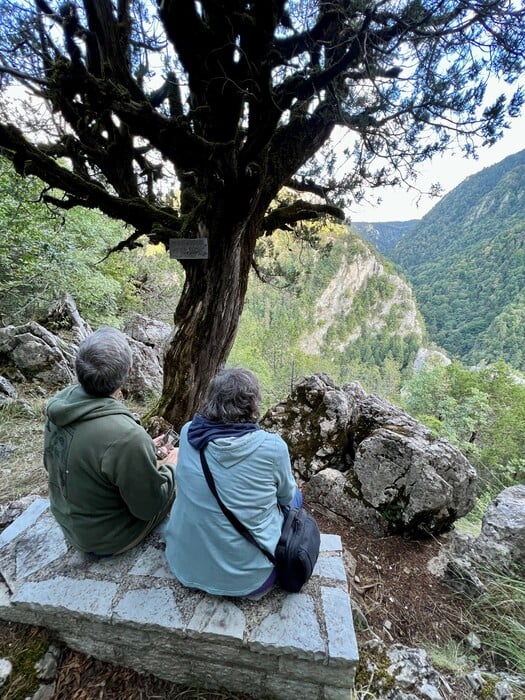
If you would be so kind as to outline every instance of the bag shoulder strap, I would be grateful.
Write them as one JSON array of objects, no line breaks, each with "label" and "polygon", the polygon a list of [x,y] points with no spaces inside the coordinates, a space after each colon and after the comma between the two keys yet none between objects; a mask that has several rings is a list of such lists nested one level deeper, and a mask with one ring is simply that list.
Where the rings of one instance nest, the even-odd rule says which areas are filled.
[{"label": "bag shoulder strap", "polygon": [[223,513],[227,518],[231,524],[237,531],[241,535],[260,550],[270,561],[274,566],[276,563],[275,557],[268,551],[260,545],[249,530],[238,519],[233,512],[229,510],[219,497],[213,477],[210,470],[204,453],[204,449],[200,449],[200,459],[205,478],[208,485]]}]

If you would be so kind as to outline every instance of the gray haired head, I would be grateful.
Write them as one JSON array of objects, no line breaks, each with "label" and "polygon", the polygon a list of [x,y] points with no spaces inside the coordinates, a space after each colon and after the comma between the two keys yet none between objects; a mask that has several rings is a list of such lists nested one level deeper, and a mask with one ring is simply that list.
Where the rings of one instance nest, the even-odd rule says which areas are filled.
[{"label": "gray haired head", "polygon": [[122,387],[126,380],[132,365],[132,354],[125,334],[115,328],[103,326],[85,339],[80,344],[75,364],[78,380],[86,392],[97,397],[103,397],[111,395],[114,391]]},{"label": "gray haired head", "polygon": [[261,392],[259,382],[256,376],[251,370],[240,368],[231,368],[223,370],[212,379],[208,387],[201,412],[203,416],[209,420],[224,423],[257,422],[260,415]]}]

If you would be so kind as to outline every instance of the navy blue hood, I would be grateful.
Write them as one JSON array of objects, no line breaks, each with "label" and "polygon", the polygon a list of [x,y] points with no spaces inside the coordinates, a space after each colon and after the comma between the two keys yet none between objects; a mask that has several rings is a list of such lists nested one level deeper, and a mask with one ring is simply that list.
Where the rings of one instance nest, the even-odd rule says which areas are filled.
[{"label": "navy blue hood", "polygon": [[260,426],[256,423],[222,423],[211,421],[199,414],[195,414],[188,429],[188,441],[192,447],[199,450],[207,446],[209,442],[220,438],[231,437],[240,437],[248,433],[255,431],[260,430]]}]

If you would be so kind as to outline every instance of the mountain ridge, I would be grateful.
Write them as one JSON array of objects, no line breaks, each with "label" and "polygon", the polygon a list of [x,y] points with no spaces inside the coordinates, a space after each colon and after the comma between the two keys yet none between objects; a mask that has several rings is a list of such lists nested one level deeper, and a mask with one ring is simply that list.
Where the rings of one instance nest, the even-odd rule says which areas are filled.
[{"label": "mountain ridge", "polygon": [[[381,252],[401,270],[413,287],[419,308],[425,320],[430,338],[452,356],[471,363],[503,359],[519,370],[525,370],[525,354],[521,350],[525,340],[525,211],[525,149],[467,178],[438,202],[423,218],[405,230],[394,246],[381,244]],[[380,223],[370,225],[380,232]]]}]

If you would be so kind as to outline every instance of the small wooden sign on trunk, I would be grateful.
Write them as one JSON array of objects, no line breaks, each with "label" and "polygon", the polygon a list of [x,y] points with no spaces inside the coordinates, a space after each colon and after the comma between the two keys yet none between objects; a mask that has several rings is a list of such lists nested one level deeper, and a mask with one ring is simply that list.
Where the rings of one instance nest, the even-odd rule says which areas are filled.
[{"label": "small wooden sign on trunk", "polygon": [[178,239],[174,238],[169,241],[169,246],[170,258],[174,258],[179,260],[186,259],[208,259],[208,238],[182,239]]}]

